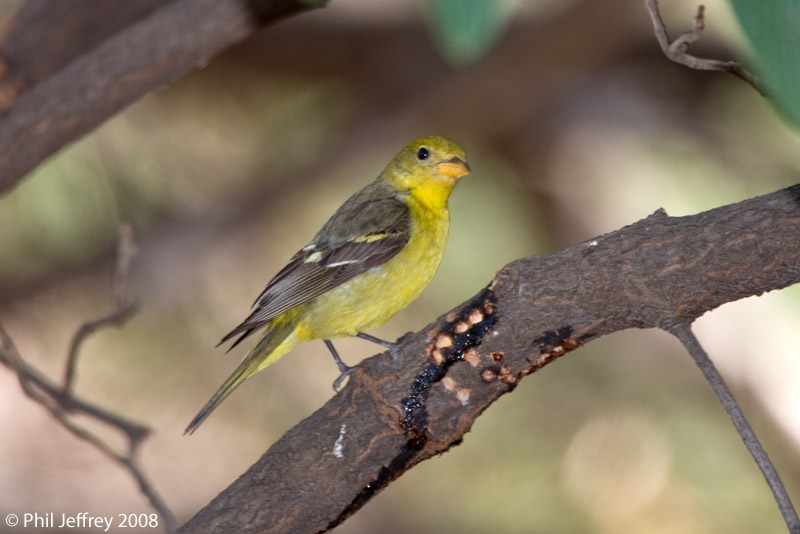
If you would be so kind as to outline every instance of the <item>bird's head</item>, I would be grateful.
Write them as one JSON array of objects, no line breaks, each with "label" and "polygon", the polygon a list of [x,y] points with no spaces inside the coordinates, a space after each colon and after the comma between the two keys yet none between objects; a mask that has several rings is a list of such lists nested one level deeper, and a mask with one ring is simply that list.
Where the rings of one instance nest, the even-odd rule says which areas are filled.
[{"label": "bird's head", "polygon": [[436,136],[429,136],[416,139],[410,143],[389,163],[381,176],[401,191],[407,191],[427,204],[437,204],[446,205],[447,199],[458,179],[470,172],[464,151],[452,141]]}]

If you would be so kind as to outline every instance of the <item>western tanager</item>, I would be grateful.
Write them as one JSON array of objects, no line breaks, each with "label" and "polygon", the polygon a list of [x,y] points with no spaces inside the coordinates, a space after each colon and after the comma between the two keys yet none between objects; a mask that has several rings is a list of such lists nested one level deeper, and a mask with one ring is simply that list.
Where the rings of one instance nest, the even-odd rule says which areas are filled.
[{"label": "western tanager", "polygon": [[254,303],[254,310],[247,319],[223,338],[220,344],[239,335],[231,348],[256,331],[266,327],[260,339],[234,372],[187,427],[186,432],[192,433],[217,406],[245,379],[275,362],[300,342],[315,339],[323,339],[341,373],[334,384],[335,389],[352,370],[341,361],[330,340],[334,338],[356,336],[383,345],[394,356],[394,344],[363,333],[382,324],[417,298],[433,277],[441,261],[449,230],[448,198],[458,179],[470,171],[463,150],[452,142],[440,137],[422,137],[411,142],[390,162],[376,180],[348,199],[325,224],[308,245],[301,249],[269,283]]}]

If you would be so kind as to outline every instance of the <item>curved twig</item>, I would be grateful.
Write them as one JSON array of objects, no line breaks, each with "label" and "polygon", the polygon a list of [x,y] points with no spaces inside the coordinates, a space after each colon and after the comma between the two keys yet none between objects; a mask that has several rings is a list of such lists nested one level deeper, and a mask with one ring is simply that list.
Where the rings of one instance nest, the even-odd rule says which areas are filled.
[{"label": "curved twig", "polygon": [[749,84],[763,96],[768,96],[761,81],[754,75],[742,67],[739,63],[732,61],[725,61],[701,58],[692,55],[687,52],[689,46],[701,38],[705,25],[704,13],[705,9],[704,5],[699,5],[694,21],[694,26],[692,30],[684,33],[670,43],[667,30],[659,12],[657,0],[645,0],[646,7],[650,16],[654,29],[654,33],[662,50],[668,59],[696,70],[707,70],[724,72],[735,75]]},{"label": "curved twig", "polygon": [[[83,324],[76,332],[70,345],[63,387],[57,386],[24,361],[12,339],[0,323],[0,362],[14,370],[24,393],[30,398],[47,409],[60,424],[77,437],[90,443],[108,457],[121,465],[133,476],[142,492],[162,519],[166,532],[173,532],[177,524],[169,508],[157,492],[138,462],[138,453],[140,445],[150,432],[148,428],[81,400],[73,394],[72,388],[81,342],[95,331],[108,326],[119,326],[136,312],[136,305],[127,295],[127,276],[130,264],[136,250],[130,225],[123,225],[121,229],[114,280],[114,292],[117,302],[117,309],[105,317]],[[79,412],[101,421],[123,432],[128,437],[128,449],[126,453],[119,453],[97,436],[71,420],[68,414]]]}]

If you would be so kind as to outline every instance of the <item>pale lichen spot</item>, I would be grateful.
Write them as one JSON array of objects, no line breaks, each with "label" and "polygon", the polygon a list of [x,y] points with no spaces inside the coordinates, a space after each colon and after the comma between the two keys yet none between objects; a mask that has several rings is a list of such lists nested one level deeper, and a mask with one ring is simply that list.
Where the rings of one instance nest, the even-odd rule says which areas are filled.
[{"label": "pale lichen spot", "polygon": [[439,333],[439,330],[435,327],[434,327],[426,333],[426,341],[429,342]]},{"label": "pale lichen spot", "polygon": [[433,350],[431,354],[431,358],[434,364],[438,366],[440,366],[444,363],[445,359],[440,350],[436,349],[437,350]]},{"label": "pale lichen spot", "polygon": [[444,388],[449,391],[454,391],[456,388],[456,380],[449,376],[445,376],[441,381]]},{"label": "pale lichen spot", "polygon": [[471,390],[467,388],[458,388],[456,392],[456,398],[458,399],[462,406],[468,404]]},{"label": "pale lichen spot", "polygon": [[464,359],[469,363],[472,368],[477,367],[480,363],[480,356],[478,352],[474,348],[470,348],[464,355]]},{"label": "pale lichen spot", "polygon": [[454,331],[456,334],[460,334],[466,332],[470,327],[470,325],[465,321],[459,321],[454,327]]},{"label": "pale lichen spot", "polygon": [[506,365],[505,366],[501,366],[499,375],[499,379],[505,383],[510,384],[516,384],[517,380],[512,371],[510,366]]},{"label": "pale lichen spot", "polygon": [[450,348],[454,346],[452,337],[445,334],[442,334],[437,337],[435,345],[437,349]]},{"label": "pale lichen spot", "polygon": [[483,321],[484,315],[482,311],[478,309],[474,309],[469,315],[468,320],[473,325],[477,324]]},{"label": "pale lichen spot", "polygon": [[563,341],[562,346],[563,347],[567,350],[572,350],[576,348],[580,345],[580,340],[571,337]]}]

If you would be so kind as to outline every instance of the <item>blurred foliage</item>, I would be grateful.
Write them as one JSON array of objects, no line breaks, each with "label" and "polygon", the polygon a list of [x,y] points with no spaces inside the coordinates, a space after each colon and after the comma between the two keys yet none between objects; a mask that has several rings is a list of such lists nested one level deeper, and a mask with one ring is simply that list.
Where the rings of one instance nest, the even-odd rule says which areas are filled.
[{"label": "blurred foliage", "polygon": [[442,56],[453,65],[464,67],[479,60],[487,54],[500,37],[512,13],[510,0],[426,0],[433,36]]},{"label": "blurred foliage", "polygon": [[751,45],[755,60],[757,74],[763,78],[767,95],[782,113],[786,119],[794,123],[796,127],[800,127],[800,30],[800,0],[773,0],[766,2],[755,2],[748,0],[730,0],[740,24]]},{"label": "blurred foliage", "polygon": [[[101,135],[93,136],[37,168],[13,194],[7,197],[0,212],[0,287],[19,287],[112,250],[117,226],[124,220],[141,230],[162,223],[226,211],[224,207],[245,200],[289,172],[303,169],[312,153],[330,136],[333,122],[348,108],[347,97],[335,83],[304,84],[296,80],[262,81],[237,97],[196,92],[192,87],[165,92],[157,98],[147,99],[133,106],[128,113],[111,119],[103,128]],[[263,161],[270,160],[269,171],[262,172]],[[168,112],[170,121],[160,120]]]}]

